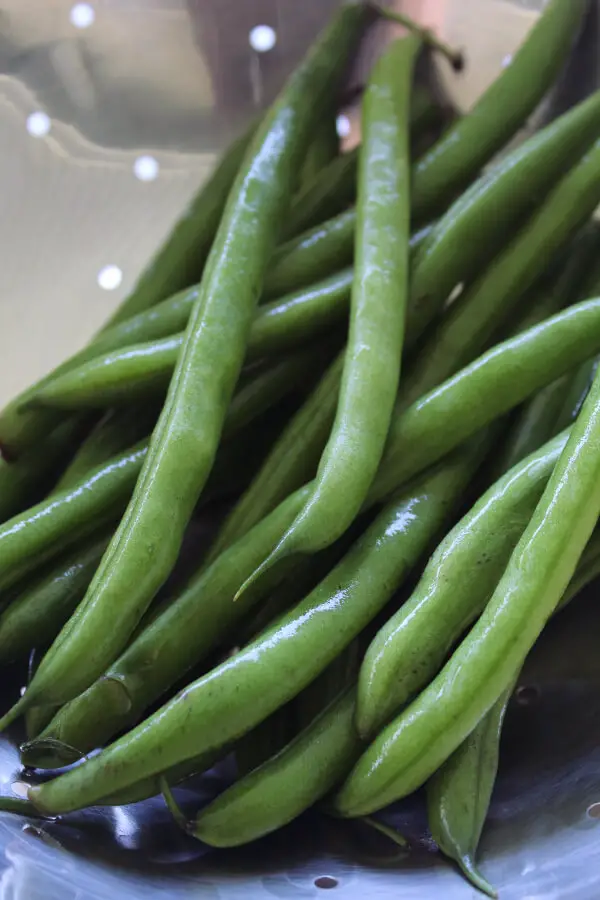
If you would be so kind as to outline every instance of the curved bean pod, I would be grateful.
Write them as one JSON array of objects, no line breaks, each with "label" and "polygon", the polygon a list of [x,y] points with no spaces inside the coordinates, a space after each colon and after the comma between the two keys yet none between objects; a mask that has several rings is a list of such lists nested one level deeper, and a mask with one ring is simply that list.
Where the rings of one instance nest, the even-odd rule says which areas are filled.
[{"label": "curved bean pod", "polygon": [[14,517],[0,527],[0,587],[4,588],[13,584],[31,569],[31,560],[41,563],[56,553],[58,549],[65,549],[92,532],[104,522],[109,521],[119,514],[126,504],[132,491],[147,453],[147,441],[141,443],[96,469],[71,488],[53,495],[20,515]]},{"label": "curved bean pod", "polygon": [[397,409],[390,428],[386,450],[369,495],[373,499],[386,496],[391,484],[397,484],[429,465],[478,429],[516,406],[537,390],[590,357],[596,352],[600,319],[600,298],[575,305],[528,330],[496,346],[403,411]]},{"label": "curved bean pod", "polygon": [[360,510],[381,459],[397,391],[404,334],[409,254],[409,166],[408,107],[415,60],[423,44],[413,35],[391,43],[375,64],[363,98],[363,139],[359,169],[355,273],[352,290],[349,335],[335,421],[317,470],[312,497],[264,564],[265,568],[289,554],[314,552],[329,546],[345,531]]},{"label": "curved bean pod", "polygon": [[235,783],[202,810],[194,821],[185,821],[178,809],[170,790],[166,786],[165,795],[169,806],[186,831],[209,845],[217,847],[230,847],[248,843],[276,830],[294,819],[324,796],[343,778],[360,752],[361,743],[353,724],[355,693],[351,688],[332,703],[306,728],[278,753]]},{"label": "curved bean pod", "polygon": [[473,731],[427,783],[427,799],[428,823],[432,836],[444,854],[456,861],[470,882],[488,896],[495,898],[497,893],[481,874],[476,866],[475,855],[487,814],[498,767],[499,741],[507,705],[515,685],[511,684]]},{"label": "curved bean pod", "polygon": [[64,554],[51,570],[33,579],[33,583],[27,583],[14,600],[0,614],[0,661],[4,663],[27,657],[33,647],[42,648],[50,644],[74,610],[87,589],[114,529],[110,528],[108,533],[93,537],[91,541]]},{"label": "curved bean pod", "polygon": [[564,432],[510,471],[487,490],[467,514],[446,536],[430,559],[413,594],[379,631],[369,646],[360,669],[356,720],[359,733],[366,738],[374,735],[437,674],[460,635],[481,613],[497,583],[543,492],[556,463],[568,440],[568,432]]},{"label": "curved bean pod", "polygon": [[[98,356],[46,382],[43,387],[31,394],[28,403],[52,406],[63,409],[75,409],[92,406],[103,407],[158,393],[167,389],[185,339],[185,332],[149,342],[125,346]],[[296,347],[327,330],[341,319],[347,310],[353,278],[353,270],[347,269],[309,288],[288,296],[277,302],[260,306],[249,334],[246,361],[251,361]]]}]

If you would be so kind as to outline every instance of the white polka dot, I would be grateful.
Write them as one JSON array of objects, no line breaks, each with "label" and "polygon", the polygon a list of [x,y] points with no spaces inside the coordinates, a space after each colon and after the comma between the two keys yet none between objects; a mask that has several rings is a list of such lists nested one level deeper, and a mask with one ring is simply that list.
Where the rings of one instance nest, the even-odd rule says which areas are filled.
[{"label": "white polka dot", "polygon": [[350,121],[346,115],[340,114],[336,120],[336,127],[337,133],[339,137],[347,137],[350,133],[351,128]]},{"label": "white polka dot", "polygon": [[120,286],[123,276],[122,270],[117,265],[107,265],[101,269],[97,276],[97,280],[100,287],[105,290],[113,290]]},{"label": "white polka dot", "polygon": [[51,120],[45,112],[40,111],[29,114],[26,123],[27,130],[31,136],[40,137],[47,135],[49,133],[51,126]]},{"label": "white polka dot", "polygon": [[92,25],[95,19],[95,11],[89,3],[77,3],[72,8],[70,12],[70,20],[73,25],[78,28],[86,28]]},{"label": "white polka dot", "polygon": [[276,43],[277,37],[275,30],[271,26],[265,25],[256,25],[249,33],[249,42],[251,47],[257,52],[262,53],[272,50]]},{"label": "white polka dot", "polygon": [[136,159],[133,167],[135,176],[142,181],[152,181],[156,179],[159,173],[159,163],[153,156],[144,155],[137,158]]},{"label": "white polka dot", "polygon": [[512,61],[512,54],[508,54],[503,58],[502,63],[502,68],[505,68],[509,66]]}]

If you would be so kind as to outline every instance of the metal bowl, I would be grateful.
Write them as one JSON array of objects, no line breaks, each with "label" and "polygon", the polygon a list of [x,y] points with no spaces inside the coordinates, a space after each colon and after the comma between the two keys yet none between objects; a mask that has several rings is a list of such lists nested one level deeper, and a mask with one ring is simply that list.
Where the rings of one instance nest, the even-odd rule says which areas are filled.
[{"label": "metal bowl", "polygon": [[[338,0],[108,0],[76,4],[62,0],[5,0],[0,11],[0,111],[2,142],[2,300],[0,304],[0,403],[5,401],[85,341],[132,286],[136,276],[212,165],[217,151],[270,98]],[[418,795],[388,810],[387,817],[410,841],[403,851],[359,822],[335,822],[313,811],[276,835],[238,851],[213,851],[177,830],[160,798],[126,807],[94,809],[49,822],[29,822],[3,813],[0,817],[0,900],[154,900],[160,898],[315,898],[332,888],[340,898],[470,898],[478,895],[439,854],[427,832],[423,799]],[[532,653],[507,716],[499,777],[481,847],[482,868],[505,900],[586,900],[600,896],[600,664],[596,636],[600,631],[599,589],[595,586],[551,624]],[[412,0],[412,5],[469,53],[472,68],[459,82],[442,72],[445,87],[460,105],[468,105],[508,59],[542,3],[489,0]],[[598,19],[592,8],[584,33],[544,116],[568,105],[598,84]],[[177,791],[180,802],[191,810],[212,797],[233,775],[227,764]],[[16,732],[0,741],[1,793],[22,793],[27,778],[19,768]],[[5,672],[1,702],[7,707],[24,681],[23,671]],[[272,28],[276,44],[268,30],[248,38],[256,24]]]}]

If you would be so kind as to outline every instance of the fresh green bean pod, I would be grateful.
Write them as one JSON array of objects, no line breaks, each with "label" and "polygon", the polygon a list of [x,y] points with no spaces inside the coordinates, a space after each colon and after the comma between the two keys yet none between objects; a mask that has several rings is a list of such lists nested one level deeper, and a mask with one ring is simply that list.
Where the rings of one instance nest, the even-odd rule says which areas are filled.
[{"label": "fresh green bean pod", "polygon": [[444,854],[455,860],[469,881],[477,888],[494,899],[498,894],[478,870],[475,858],[478,845],[485,821],[498,768],[499,741],[507,705],[515,685],[511,684],[471,733],[428,781],[427,792],[428,823],[432,836]]},{"label": "fresh green bean pod", "polygon": [[398,484],[402,478],[408,478],[443,455],[481,427],[518,405],[542,387],[595,354],[597,319],[600,325],[600,298],[577,304],[496,346],[404,410],[398,408],[393,419],[383,460],[370,492],[372,498],[386,496],[391,483]]},{"label": "fresh green bean pod", "polygon": [[121,513],[132,491],[147,452],[147,442],[142,442],[93,471],[71,488],[55,494],[0,526],[0,587],[5,588],[13,584],[30,571],[32,558],[39,564],[51,557],[59,550],[66,549]]},{"label": "fresh green bean pod", "polygon": [[529,521],[568,439],[568,431],[559,435],[512,469],[489,488],[440,544],[430,559],[413,594],[389,619],[373,639],[366,653],[360,670],[356,720],[359,733],[365,738],[374,736],[439,672],[451,649],[464,631],[481,613],[500,578],[517,543]]},{"label": "fresh green bean pod", "polygon": [[273,255],[263,286],[263,294],[266,299],[272,299],[304,287],[352,264],[354,253],[354,236],[356,225],[356,211],[352,209],[320,224],[279,246]]},{"label": "fresh green bean pod", "polygon": [[[306,184],[294,201],[284,233],[285,240],[315,227],[340,213],[355,201],[358,163],[360,147],[356,147],[333,160],[316,175],[312,182]],[[428,89],[415,85],[411,96],[410,111],[411,143],[414,147],[424,135],[427,130],[439,125],[444,115],[442,110]]]},{"label": "fresh green bean pod", "polygon": [[[47,381],[38,391],[31,394],[28,403],[51,406],[66,410],[122,404],[138,397],[147,397],[166,391],[183,345],[185,333],[181,332],[154,341],[125,346],[101,355]],[[246,360],[251,361],[301,346],[310,339],[327,331],[343,318],[348,306],[353,276],[352,269],[347,269],[309,288],[288,296],[273,304],[266,304],[260,307],[250,332]]]},{"label": "fresh green bean pod", "polygon": [[258,522],[289,494],[314,476],[321,453],[326,443],[335,414],[343,364],[343,351],[331,364],[306,401],[292,418],[273,446],[247,489],[240,498],[224,521],[212,545],[207,558],[211,561]]},{"label": "fresh green bean pod", "polygon": [[230,847],[248,843],[272,832],[290,822],[328,793],[345,775],[360,752],[361,744],[353,724],[355,693],[353,689],[349,689],[330,705],[305,729],[277,754],[234,784],[203,809],[195,819],[189,822],[184,820],[168,787],[164,790],[168,804],[187,832],[208,844],[217,847]]},{"label": "fresh green bean pod", "polygon": [[457,748],[510,685],[523,661],[563,596],[600,514],[600,375],[598,375],[541,498],[483,614],[431,684],[395,720],[383,730],[362,756],[335,798],[335,810],[342,815],[353,817],[367,814],[413,792],[426,781]]},{"label": "fresh green bean pod", "polygon": [[10,463],[0,458],[0,522],[4,522],[36,502],[44,492],[53,486],[53,482],[72,456],[73,450],[86,427],[86,420],[78,419],[64,422],[51,432],[35,446],[31,448],[15,462]]},{"label": "fresh green bean pod", "polygon": [[157,409],[151,406],[137,406],[133,409],[129,407],[108,411],[96,425],[80,446],[54,488],[54,493],[70,488],[77,483],[89,472],[135,444],[150,433],[157,417]]},{"label": "fresh green bean pod", "polygon": [[326,169],[333,161],[337,160],[339,153],[339,138],[337,131],[335,114],[333,105],[328,109],[326,114],[315,130],[313,139],[307,150],[300,173],[300,192]]},{"label": "fresh green bean pod", "polygon": [[291,554],[315,552],[332,544],[350,525],[361,508],[383,453],[397,390],[403,346],[409,259],[409,154],[408,113],[415,60],[422,47],[421,39],[412,35],[390,44],[374,66],[363,99],[363,139],[359,169],[355,273],[352,290],[349,333],[336,415],[329,439],[321,457],[311,498],[263,565],[270,566],[278,559]]},{"label": "fresh green bean pod", "polygon": [[83,596],[93,576],[112,533],[112,528],[100,535],[94,535],[90,541],[67,552],[47,571],[27,582],[17,596],[0,614],[0,662],[5,663],[25,658],[33,648],[44,648],[52,642]]},{"label": "fresh green bean pod", "polygon": [[540,17],[530,30],[524,42],[514,54],[510,63],[477,100],[470,112],[451,125],[433,147],[417,162],[412,183],[412,208],[415,219],[426,221],[445,209],[458,193],[464,189],[477,171],[500,150],[526,121],[554,82],[569,54],[587,8],[586,0],[550,0]]},{"label": "fresh green bean pod", "polygon": [[459,501],[487,444],[484,438],[408,487],[386,506],[346,556],[307,598],[247,647],[184,689],[162,708],[100,754],[45,785],[30,789],[30,798],[43,813],[58,813],[87,806],[131,783],[134,778],[142,779],[199,753],[231,743],[301,691],[352,641],[381,609],[450,515],[453,504]]},{"label": "fresh green bean pod", "polygon": [[471,281],[505,244],[507,235],[526,215],[531,213],[559,177],[578,160],[600,131],[600,90],[520,145],[484,174],[458,199],[433,227],[423,244],[411,278],[411,307],[414,318],[412,325],[416,337],[420,336],[435,317],[456,285]]},{"label": "fresh green bean pod", "polygon": [[600,201],[600,139],[558,184],[533,216],[463,296],[454,303],[430,339],[426,341],[403,383],[401,401],[408,405],[470,361],[484,348],[510,317],[527,290],[539,276],[552,254],[558,252],[583,223],[588,219]]}]

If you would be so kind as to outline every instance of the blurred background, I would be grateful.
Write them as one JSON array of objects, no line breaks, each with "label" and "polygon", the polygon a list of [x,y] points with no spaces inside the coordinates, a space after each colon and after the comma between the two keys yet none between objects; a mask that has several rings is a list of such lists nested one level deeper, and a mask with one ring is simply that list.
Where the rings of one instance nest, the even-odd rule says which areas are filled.
[{"label": "blurred background", "polygon": [[[212,167],[217,153],[258,109],[265,107],[338,0],[89,0],[0,0],[0,195],[2,199],[0,218],[0,404],[84,343],[131,288],[140,271]],[[438,29],[451,44],[469,47],[467,71],[455,77],[442,67],[441,75],[452,98],[464,109],[496,75],[535,18],[543,0],[396,0],[394,5]],[[352,141],[354,121],[350,110],[338,122],[339,133]],[[374,50],[368,45],[351,78],[360,82]]]}]

